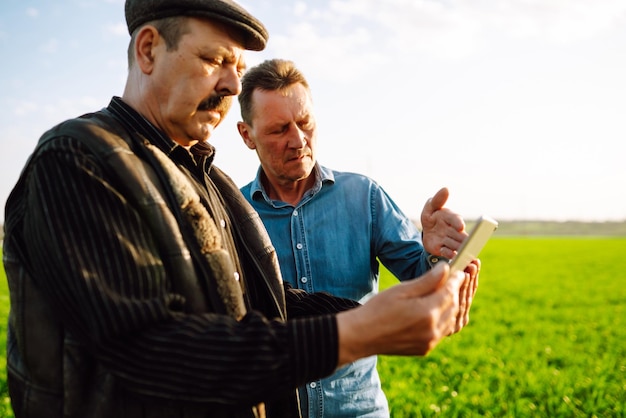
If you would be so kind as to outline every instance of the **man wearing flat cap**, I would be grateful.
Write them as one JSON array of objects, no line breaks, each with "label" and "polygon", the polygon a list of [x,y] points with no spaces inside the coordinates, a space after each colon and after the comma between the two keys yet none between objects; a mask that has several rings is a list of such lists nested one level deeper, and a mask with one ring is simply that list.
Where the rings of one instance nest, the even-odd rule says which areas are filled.
[{"label": "man wearing flat cap", "polygon": [[128,29],[131,35],[138,27],[148,22],[170,17],[183,16],[202,18],[219,21],[241,32],[244,37],[243,47],[250,50],[259,51],[265,48],[268,38],[268,34],[264,25],[251,15],[237,3],[231,0],[128,0],[125,5],[125,12]]},{"label": "man wearing flat cap", "polygon": [[445,336],[462,328],[475,288],[469,274],[450,274],[446,265],[376,296],[365,305],[324,294],[307,294],[283,284],[275,252],[259,218],[230,179],[213,164],[214,149],[207,141],[228,112],[233,97],[240,92],[244,49],[262,50],[269,38],[264,25],[231,0],[127,0],[125,8],[130,38],[128,79],[122,97],[114,97],[106,108],[62,123],[43,134],[6,203],[3,260],[10,288],[11,308],[7,338],[7,380],[15,417],[300,417],[295,387],[330,374],[340,365],[377,353],[424,355]]}]

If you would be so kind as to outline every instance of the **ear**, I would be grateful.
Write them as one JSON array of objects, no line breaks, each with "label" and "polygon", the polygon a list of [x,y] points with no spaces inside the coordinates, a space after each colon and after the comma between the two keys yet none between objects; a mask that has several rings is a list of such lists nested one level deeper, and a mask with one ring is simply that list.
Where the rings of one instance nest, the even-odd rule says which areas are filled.
[{"label": "ear", "polygon": [[134,47],[135,60],[143,73],[150,74],[154,69],[156,48],[158,43],[162,41],[158,32],[153,26],[149,25],[143,27],[137,35]]},{"label": "ear", "polygon": [[237,127],[238,131],[244,142],[247,147],[252,150],[256,149],[256,146],[254,142],[251,138],[250,135],[250,128],[248,124],[241,121],[237,123]]}]

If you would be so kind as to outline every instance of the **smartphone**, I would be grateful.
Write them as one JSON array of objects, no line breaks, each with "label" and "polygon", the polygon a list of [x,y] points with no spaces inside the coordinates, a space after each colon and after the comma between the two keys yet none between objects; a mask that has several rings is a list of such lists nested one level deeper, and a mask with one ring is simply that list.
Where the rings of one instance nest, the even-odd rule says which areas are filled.
[{"label": "smartphone", "polygon": [[498,226],[498,222],[491,217],[483,215],[479,218],[477,222],[458,250],[456,255],[450,262],[450,270],[451,272],[459,270],[462,271],[468,266],[471,261],[477,258],[480,252]]}]

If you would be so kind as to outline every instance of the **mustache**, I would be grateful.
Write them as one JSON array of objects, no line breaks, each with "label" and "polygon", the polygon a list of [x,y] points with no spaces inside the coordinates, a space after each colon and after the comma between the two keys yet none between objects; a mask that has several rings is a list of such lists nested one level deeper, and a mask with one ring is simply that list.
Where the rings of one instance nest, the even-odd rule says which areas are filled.
[{"label": "mustache", "polygon": [[206,99],[198,105],[198,110],[203,111],[213,110],[224,114],[230,109],[232,101],[232,96],[221,95],[219,96],[212,96]]}]

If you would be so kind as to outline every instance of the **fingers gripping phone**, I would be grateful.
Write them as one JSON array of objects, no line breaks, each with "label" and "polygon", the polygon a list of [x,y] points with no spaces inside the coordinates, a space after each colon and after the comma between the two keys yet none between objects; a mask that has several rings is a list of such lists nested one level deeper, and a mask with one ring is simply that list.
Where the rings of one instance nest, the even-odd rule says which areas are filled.
[{"label": "fingers gripping phone", "polygon": [[459,271],[463,271],[469,264],[473,260],[477,258],[480,252],[498,226],[498,222],[490,217],[483,215],[478,220],[476,224],[463,242],[458,250],[456,255],[450,262],[450,272]]}]

